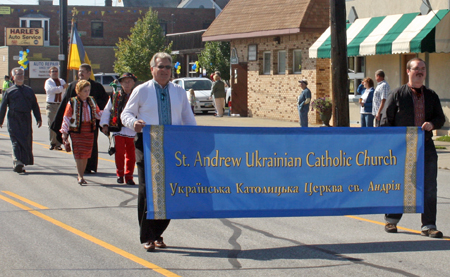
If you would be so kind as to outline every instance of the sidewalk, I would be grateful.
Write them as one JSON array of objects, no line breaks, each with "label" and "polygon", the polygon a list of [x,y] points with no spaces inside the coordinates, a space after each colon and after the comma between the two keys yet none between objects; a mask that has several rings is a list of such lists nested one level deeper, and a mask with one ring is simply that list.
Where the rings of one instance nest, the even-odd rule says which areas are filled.
[{"label": "sidewalk", "polygon": [[[269,119],[256,118],[248,117],[237,117],[224,115],[224,117],[218,118],[211,114],[207,115],[196,115],[197,125],[208,126],[225,126],[248,127],[299,127],[299,122],[291,122]],[[445,142],[435,141],[435,145],[438,146],[446,147],[446,149],[437,149],[438,157],[438,168],[443,169],[450,170],[450,142]],[[36,96],[38,100],[41,112],[41,114],[46,115],[46,94],[37,94]],[[312,125],[309,127],[320,127],[320,125]],[[350,126],[353,127],[359,127],[357,126]],[[44,123],[46,120],[44,117]]]}]

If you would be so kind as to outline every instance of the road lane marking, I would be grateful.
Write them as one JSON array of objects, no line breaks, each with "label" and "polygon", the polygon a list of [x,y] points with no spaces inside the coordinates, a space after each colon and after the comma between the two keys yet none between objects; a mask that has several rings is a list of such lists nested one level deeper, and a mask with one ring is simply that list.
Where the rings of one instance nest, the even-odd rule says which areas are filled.
[{"label": "road lane marking", "polygon": [[[354,219],[359,220],[376,224],[380,225],[385,226],[385,223],[377,221],[371,220],[356,216],[347,215],[346,217],[348,217]],[[421,234],[421,231],[419,231],[411,229],[398,226],[397,227],[398,229],[406,231],[417,234]],[[444,237],[443,240],[447,240],[450,241],[450,238],[448,238]]]},{"label": "road lane marking", "polygon": [[[88,234],[55,219],[22,204],[0,194],[0,199],[1,199],[19,208],[27,211],[38,217],[47,221],[72,233],[81,237],[102,247],[115,253],[132,261],[161,274],[168,277],[175,277],[180,276],[168,270],[158,266],[154,264],[121,249],[106,242],[96,238]],[[32,200],[27,200],[29,201],[34,203]],[[24,199],[26,198],[20,197]]]},{"label": "road lane marking", "polygon": [[1,191],[4,193],[10,195],[10,196],[20,200],[30,205],[40,209],[48,209],[48,208],[39,204],[28,199],[11,192],[7,191]]}]

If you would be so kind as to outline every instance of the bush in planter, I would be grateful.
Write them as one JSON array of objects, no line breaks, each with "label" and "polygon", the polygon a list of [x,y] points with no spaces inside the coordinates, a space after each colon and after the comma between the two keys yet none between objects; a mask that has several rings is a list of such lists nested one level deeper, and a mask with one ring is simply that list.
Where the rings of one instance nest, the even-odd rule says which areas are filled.
[{"label": "bush in planter", "polygon": [[324,97],[323,97],[315,99],[311,104],[313,112],[315,108],[320,114],[321,114],[325,112],[326,111],[331,110],[332,106],[332,104],[331,100]]},{"label": "bush in planter", "polygon": [[316,98],[311,104],[313,112],[315,108],[319,113],[320,114],[320,118],[325,126],[326,126],[330,127],[329,122],[331,118],[332,110],[332,104],[331,100],[327,99],[324,97],[320,98]]}]

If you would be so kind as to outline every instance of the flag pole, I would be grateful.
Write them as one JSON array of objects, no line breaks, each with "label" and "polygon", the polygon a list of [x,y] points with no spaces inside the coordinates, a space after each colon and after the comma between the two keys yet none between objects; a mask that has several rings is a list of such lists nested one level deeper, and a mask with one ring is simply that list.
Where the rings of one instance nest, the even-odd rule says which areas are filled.
[{"label": "flag pole", "polygon": [[68,51],[67,74],[66,79],[69,84],[69,77],[70,71],[69,67],[70,65],[71,51],[71,47],[73,36],[74,25],[75,19],[74,20],[76,10],[75,7],[74,7],[72,11],[71,28],[71,34],[69,40],[69,47]]}]

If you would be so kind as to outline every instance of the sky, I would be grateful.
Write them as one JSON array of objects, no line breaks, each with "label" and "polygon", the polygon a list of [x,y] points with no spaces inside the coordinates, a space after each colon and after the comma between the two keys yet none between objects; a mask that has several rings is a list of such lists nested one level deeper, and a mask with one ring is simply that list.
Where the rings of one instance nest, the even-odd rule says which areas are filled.
[{"label": "sky", "polygon": [[[68,0],[68,5],[71,6],[104,6],[105,1],[103,0]],[[38,5],[39,0],[0,0],[0,5]],[[113,6],[123,6],[123,2],[120,0],[112,0]],[[59,5],[59,0],[53,0],[53,5]]]}]

